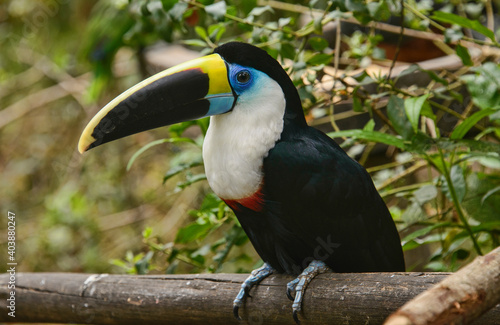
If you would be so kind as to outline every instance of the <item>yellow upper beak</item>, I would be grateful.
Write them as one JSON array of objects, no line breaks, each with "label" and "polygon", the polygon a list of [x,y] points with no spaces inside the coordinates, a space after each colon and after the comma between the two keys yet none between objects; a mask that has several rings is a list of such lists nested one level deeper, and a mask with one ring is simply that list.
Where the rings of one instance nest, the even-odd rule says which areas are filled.
[{"label": "yellow upper beak", "polygon": [[114,99],[99,111],[91,120],[85,128],[79,140],[78,149],[80,153],[104,143],[143,131],[180,122],[228,112],[232,109],[236,100],[236,96],[233,92],[229,81],[226,63],[218,54],[212,54],[207,56],[195,59],[165,70],[152,76],[127,90]]}]

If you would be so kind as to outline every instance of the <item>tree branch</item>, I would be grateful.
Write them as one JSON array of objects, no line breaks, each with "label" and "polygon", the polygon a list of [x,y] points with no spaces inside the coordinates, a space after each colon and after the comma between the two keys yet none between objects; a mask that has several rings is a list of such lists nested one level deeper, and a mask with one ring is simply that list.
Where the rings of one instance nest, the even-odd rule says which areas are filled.
[{"label": "tree branch", "polygon": [[[406,304],[402,307],[388,319],[385,325],[456,324],[468,324],[489,309],[500,303],[500,246],[487,255],[477,257],[474,261],[443,281]],[[500,309],[498,305],[495,310]]]},{"label": "tree branch", "polygon": [[[9,274],[0,274],[0,298],[4,303],[0,305],[0,321],[32,322],[114,324],[257,324],[292,324],[291,303],[285,295],[286,284],[293,277],[280,275],[270,277],[251,291],[252,298],[247,299],[245,306],[240,312],[244,322],[237,322],[232,315],[232,302],[247,274],[153,275],[143,276],[121,275],[101,275],[58,273],[18,273],[16,277],[16,318],[9,317],[5,302],[11,292],[8,288]],[[387,273],[341,274],[322,274],[312,281],[305,294],[301,319],[303,324],[381,324],[388,315],[404,303],[446,277],[447,273]],[[481,317],[480,324],[495,324],[500,317],[500,306]]]}]

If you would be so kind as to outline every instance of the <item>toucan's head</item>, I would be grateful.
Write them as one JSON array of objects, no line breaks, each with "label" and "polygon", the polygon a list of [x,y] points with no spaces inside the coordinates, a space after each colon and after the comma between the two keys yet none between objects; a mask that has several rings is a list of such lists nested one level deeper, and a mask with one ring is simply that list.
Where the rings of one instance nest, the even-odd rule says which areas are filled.
[{"label": "toucan's head", "polygon": [[[82,152],[107,142],[143,131],[180,122],[221,114],[228,114],[242,102],[250,101],[259,97],[266,80],[273,79],[281,88],[286,104],[284,119],[303,121],[303,115],[297,91],[289,77],[278,62],[271,57],[263,50],[245,43],[231,42],[216,48],[213,54],[189,61],[156,74],[129,89],[110,102],[95,115],[83,131],[77,148]],[[272,96],[267,90],[266,96]]]}]

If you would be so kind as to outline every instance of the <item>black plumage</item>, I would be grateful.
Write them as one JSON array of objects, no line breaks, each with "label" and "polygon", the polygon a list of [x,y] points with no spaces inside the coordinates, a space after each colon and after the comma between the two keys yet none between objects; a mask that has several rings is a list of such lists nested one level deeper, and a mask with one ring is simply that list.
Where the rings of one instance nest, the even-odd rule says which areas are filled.
[{"label": "black plumage", "polygon": [[375,188],[369,175],[364,168],[351,158],[328,136],[306,124],[298,92],[290,79],[279,63],[262,50],[243,43],[229,43],[214,50],[228,62],[258,69],[277,81],[283,90],[286,101],[283,132],[280,139],[263,160],[264,177],[261,191],[263,200],[261,209],[248,208],[238,204],[231,204],[239,221],[261,258],[279,272],[298,274],[313,260],[323,260],[334,272],[405,271],[404,261],[398,233],[389,211]]}]

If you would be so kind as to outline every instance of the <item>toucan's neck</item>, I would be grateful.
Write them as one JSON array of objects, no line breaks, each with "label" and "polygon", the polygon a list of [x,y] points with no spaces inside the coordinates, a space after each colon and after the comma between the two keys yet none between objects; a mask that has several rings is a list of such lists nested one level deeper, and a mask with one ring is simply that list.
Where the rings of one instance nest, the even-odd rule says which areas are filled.
[{"label": "toucan's neck", "polygon": [[297,130],[303,128],[307,128],[307,122],[306,122],[300,98],[297,90],[290,79],[289,79],[282,82],[281,86],[285,95],[286,103],[284,118],[284,127],[281,138],[282,139],[286,140],[289,135],[297,134]]},{"label": "toucan's neck", "polygon": [[240,96],[237,103],[232,112],[211,117],[210,125],[203,146],[203,154],[206,176],[211,187],[218,196],[226,200],[238,200],[250,197],[260,190],[263,179],[262,167],[264,159],[280,138],[284,130],[284,117],[287,103],[283,92],[279,84],[270,78],[266,78],[261,81],[259,96]]}]

